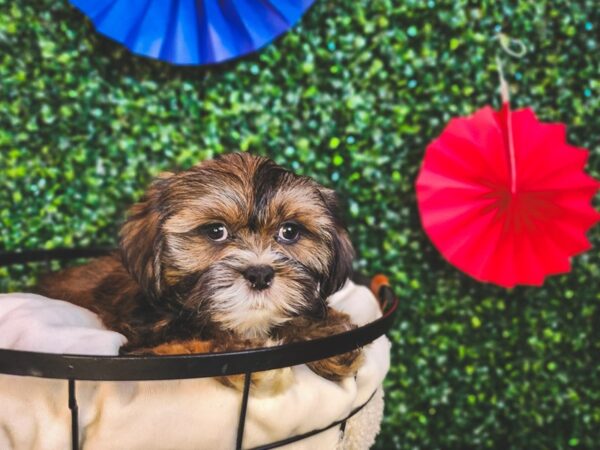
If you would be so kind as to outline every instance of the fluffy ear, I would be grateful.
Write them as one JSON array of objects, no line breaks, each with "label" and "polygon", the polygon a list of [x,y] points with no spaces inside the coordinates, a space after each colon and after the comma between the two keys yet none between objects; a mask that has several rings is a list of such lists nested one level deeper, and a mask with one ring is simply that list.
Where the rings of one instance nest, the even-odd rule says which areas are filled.
[{"label": "fluffy ear", "polygon": [[334,191],[327,189],[320,189],[320,193],[326,207],[334,223],[334,231],[331,233],[332,239],[331,245],[332,255],[327,275],[323,277],[320,283],[320,293],[323,300],[339,290],[352,275],[352,263],[355,255],[353,247],[339,212],[339,201]]},{"label": "fluffy ear", "polygon": [[131,275],[139,284],[147,295],[153,300],[158,299],[162,291],[161,259],[163,250],[163,236],[161,228],[162,221],[161,212],[161,197],[167,185],[170,174],[164,174],[153,182],[140,202],[131,207],[128,218],[122,227],[120,233],[120,247],[123,264]]}]

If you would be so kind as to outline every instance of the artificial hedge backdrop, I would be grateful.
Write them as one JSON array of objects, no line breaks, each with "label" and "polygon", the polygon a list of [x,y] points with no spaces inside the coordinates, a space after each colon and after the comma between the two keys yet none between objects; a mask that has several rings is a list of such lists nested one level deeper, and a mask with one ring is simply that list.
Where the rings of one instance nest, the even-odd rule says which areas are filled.
[{"label": "artificial hedge backdrop", "polygon": [[[402,301],[394,333],[393,365],[387,380],[387,411],[378,449],[490,448],[513,449],[599,448],[600,433],[600,227],[590,233],[595,249],[575,259],[572,273],[548,280],[543,288],[518,288],[510,291],[474,282],[444,262],[423,234],[416,209],[413,182],[426,146],[452,116],[467,114],[486,103],[498,104],[494,60],[498,46],[489,39],[499,29],[523,40],[531,50],[524,59],[506,62],[515,106],[532,105],[543,120],[568,122],[570,142],[591,149],[589,172],[600,177],[600,18],[595,0],[540,0],[533,2],[464,1],[318,0],[298,27],[259,54],[215,68],[176,68],[134,56],[102,37],[64,0],[0,0],[0,249],[5,250],[61,246],[112,245],[126,206],[139,197],[148,181],[161,170],[185,167],[220,153],[239,149],[260,153],[334,188],[346,199],[351,234],[360,255],[359,269],[390,274]],[[26,289],[32,281],[30,267],[1,270],[0,290]]]}]

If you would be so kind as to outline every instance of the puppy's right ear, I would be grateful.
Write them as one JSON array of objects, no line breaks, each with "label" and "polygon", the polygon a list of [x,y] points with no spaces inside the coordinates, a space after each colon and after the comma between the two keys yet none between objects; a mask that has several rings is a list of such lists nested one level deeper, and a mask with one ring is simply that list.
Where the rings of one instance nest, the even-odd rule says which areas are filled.
[{"label": "puppy's right ear", "polygon": [[159,176],[149,187],[141,201],[130,208],[128,218],[122,227],[120,233],[120,247],[123,264],[131,275],[139,284],[150,299],[155,300],[160,297],[162,290],[162,278],[161,263],[164,237],[161,229],[163,218],[161,214],[162,197],[172,174],[166,173]]},{"label": "puppy's right ear", "polygon": [[341,217],[338,197],[335,192],[329,189],[321,188],[319,191],[323,202],[329,213],[333,221],[333,228],[331,231],[332,240],[330,244],[331,253],[332,253],[327,274],[320,280],[320,291],[321,297],[324,301],[330,296],[342,288],[345,283],[352,275],[352,264],[355,254],[354,250],[347,231]]}]

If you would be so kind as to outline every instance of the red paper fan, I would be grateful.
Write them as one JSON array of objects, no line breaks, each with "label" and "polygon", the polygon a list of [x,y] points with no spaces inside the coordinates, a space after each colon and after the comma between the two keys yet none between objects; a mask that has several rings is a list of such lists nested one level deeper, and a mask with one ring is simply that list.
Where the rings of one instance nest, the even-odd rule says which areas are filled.
[{"label": "red paper fan", "polygon": [[569,272],[570,257],[590,248],[585,232],[600,219],[600,214],[591,207],[591,200],[600,184],[583,172],[588,156],[587,150],[570,146],[566,142],[564,125],[540,123],[530,108],[512,112],[506,101],[499,113],[490,107],[482,108],[469,117],[452,119],[440,136],[429,145],[416,184],[417,198],[423,226],[435,245],[448,261],[476,279],[509,287],[519,284],[541,285],[547,275]]}]

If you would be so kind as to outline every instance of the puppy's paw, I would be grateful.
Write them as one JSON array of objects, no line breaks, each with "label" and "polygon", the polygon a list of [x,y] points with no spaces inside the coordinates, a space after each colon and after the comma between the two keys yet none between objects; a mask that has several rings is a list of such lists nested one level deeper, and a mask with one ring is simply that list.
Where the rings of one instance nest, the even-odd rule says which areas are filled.
[{"label": "puppy's paw", "polygon": [[[259,395],[270,396],[279,394],[289,388],[294,381],[294,374],[290,367],[252,373],[251,378],[251,391],[253,395]],[[251,348],[268,347],[279,345],[280,341],[268,339],[267,341],[259,340],[231,340],[223,342],[216,342],[213,351],[217,352],[246,350]],[[245,374],[239,374],[217,378],[224,385],[243,392],[245,378]]]},{"label": "puppy's paw", "polygon": [[[257,396],[271,396],[280,394],[289,388],[295,380],[293,370],[289,367],[278,369],[252,373],[251,378],[251,394]],[[241,392],[244,386],[245,378],[244,374],[221,377],[217,379],[225,386],[233,388]]]},{"label": "puppy's paw", "polygon": [[173,341],[153,347],[141,348],[135,349],[127,352],[128,355],[175,355],[188,354],[207,353],[212,351],[212,344],[210,341],[196,340],[189,340],[185,341]]},{"label": "puppy's paw", "polygon": [[312,362],[306,364],[310,369],[317,374],[329,380],[335,381],[339,381],[347,377],[354,376],[363,363],[363,358],[362,351],[360,349],[325,359]]}]

